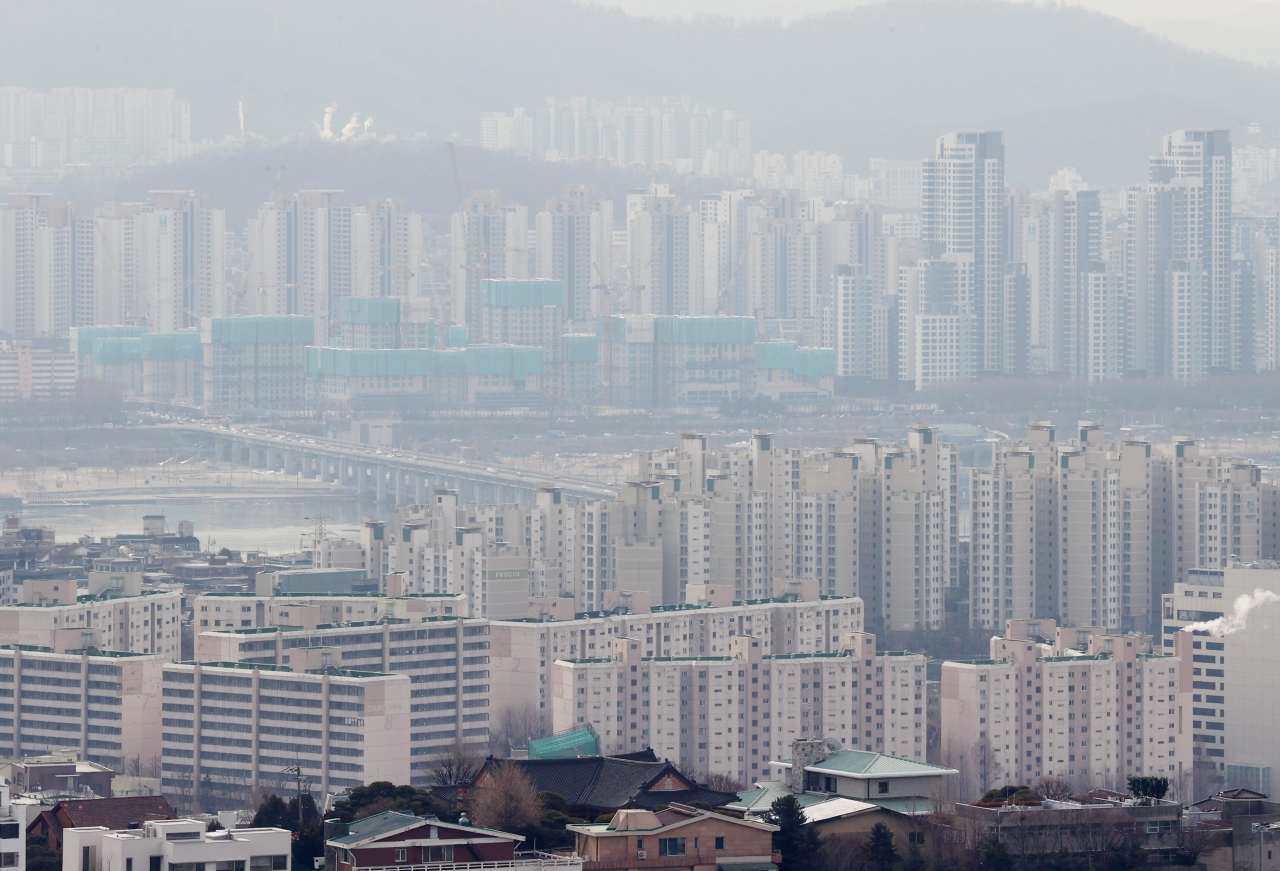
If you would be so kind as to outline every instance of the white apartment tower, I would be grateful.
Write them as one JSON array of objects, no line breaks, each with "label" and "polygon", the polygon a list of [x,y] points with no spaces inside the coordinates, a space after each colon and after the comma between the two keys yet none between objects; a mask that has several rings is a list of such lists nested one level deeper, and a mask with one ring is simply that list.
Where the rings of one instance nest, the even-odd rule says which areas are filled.
[{"label": "white apartment tower", "polygon": [[460,211],[451,218],[450,257],[453,296],[451,322],[465,325],[471,337],[480,335],[481,280],[486,279],[521,279],[529,277],[528,236],[529,223],[527,206],[503,204],[501,192],[496,190],[479,190],[464,200]]},{"label": "white apartment tower", "polygon": [[565,318],[587,324],[601,313],[600,294],[602,287],[607,290],[613,283],[612,243],[614,226],[612,201],[600,199],[594,185],[565,185],[560,197],[548,200],[546,210],[535,215],[535,277],[562,280],[565,290]]},{"label": "white apartment tower", "polygon": [[954,132],[938,138],[933,158],[923,161],[922,207],[922,242],[926,257],[937,258],[947,254],[970,255],[973,260],[973,291],[966,310],[974,317],[972,350],[974,374],[1009,372],[1012,366],[1011,351],[1006,340],[1006,303],[1004,289],[1006,228],[1003,137],[999,132]]}]

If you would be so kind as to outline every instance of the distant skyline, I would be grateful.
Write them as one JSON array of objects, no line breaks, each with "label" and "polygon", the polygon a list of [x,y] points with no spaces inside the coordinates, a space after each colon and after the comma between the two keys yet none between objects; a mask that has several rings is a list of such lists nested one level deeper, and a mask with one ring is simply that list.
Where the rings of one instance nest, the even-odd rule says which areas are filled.
[{"label": "distant skyline", "polygon": [[[1121,19],[1178,44],[1257,63],[1280,64],[1280,0],[1063,0],[1065,5],[1081,7]],[[618,8],[634,15],[661,18],[707,15],[741,18],[778,18],[785,21],[878,3],[884,0],[708,0],[578,0],[584,4]],[[1012,0],[1016,2],[1038,2],[1034,0]]]}]

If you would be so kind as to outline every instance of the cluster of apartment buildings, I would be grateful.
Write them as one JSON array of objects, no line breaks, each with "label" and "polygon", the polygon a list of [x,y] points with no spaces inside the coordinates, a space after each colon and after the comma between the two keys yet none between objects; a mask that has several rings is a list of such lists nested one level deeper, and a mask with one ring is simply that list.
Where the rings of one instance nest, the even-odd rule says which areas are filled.
[{"label": "cluster of apartment buildings", "polygon": [[[993,467],[969,472],[970,536],[960,535],[962,492],[958,451],[929,426],[913,426],[901,446],[859,438],[831,451],[780,449],[761,431],[743,445],[711,450],[702,435],[682,433],[676,446],[640,454],[641,473],[616,500],[565,501],[557,488],[540,488],[531,505],[461,505],[451,490],[429,487],[425,503],[399,506],[390,524],[369,518],[358,543],[328,546],[321,561],[358,565],[378,593],[292,592],[282,569],[198,595],[164,579],[144,581],[143,560],[105,554],[91,563],[86,586],[55,574],[27,576],[0,611],[0,692],[12,700],[0,703],[0,749],[16,756],[59,750],[109,765],[159,756],[165,789],[189,799],[229,800],[298,766],[327,792],[377,780],[426,782],[439,752],[459,743],[486,746],[514,712],[528,712],[558,732],[590,727],[607,754],[644,749],[700,772],[759,781],[795,740],[811,738],[913,761],[940,761],[959,771],[967,792],[1052,775],[1079,785],[1119,787],[1131,773],[1167,776],[1188,793],[1231,784],[1267,790],[1273,746],[1256,726],[1267,721],[1267,611],[1280,571],[1261,570],[1280,537],[1278,492],[1246,461],[1206,455],[1190,440],[1177,440],[1167,456],[1134,439],[1112,440],[1088,422],[1062,442],[1050,424],[1035,423],[1026,441],[996,444]],[[923,655],[878,649],[877,637],[932,631],[963,621],[996,632],[987,660],[942,663],[939,705],[930,731],[928,672]],[[183,653],[184,616],[194,639]]]},{"label": "cluster of apartment buildings", "polygon": [[751,121],[734,112],[699,104],[689,98],[632,99],[623,104],[586,97],[566,98],[547,97],[540,106],[515,108],[512,112],[481,112],[479,147],[550,161],[586,160],[615,166],[685,174],[737,177],[751,173]]},{"label": "cluster of apartment buildings", "polygon": [[[851,390],[930,385],[982,376],[1055,376],[1094,381],[1140,376],[1193,381],[1216,373],[1274,371],[1280,359],[1280,218],[1254,198],[1233,202],[1233,149],[1227,130],[1181,130],[1166,136],[1144,182],[1117,192],[1092,189],[1072,170],[1062,170],[1041,193],[1006,186],[1004,140],[999,132],[954,132],[938,138],[932,157],[921,161],[876,161],[866,190],[851,194],[836,183],[840,161],[832,155],[799,153],[788,170],[780,155],[758,155],[753,186],[686,201],[657,181],[615,203],[591,185],[568,185],[539,212],[491,190],[474,191],[451,218],[448,235],[433,238],[401,199],[346,203],[337,189],[275,194],[251,215],[242,243],[227,231],[225,213],[195,191],[153,191],[146,203],[112,205],[90,214],[45,194],[13,194],[0,215],[0,330],[19,339],[67,336],[73,327],[144,326],[150,334],[200,329],[203,317],[307,317],[314,346],[369,351],[456,349],[470,343],[541,349],[541,361],[483,373],[482,383],[513,386],[521,373],[537,374],[523,392],[564,396],[581,385],[598,404],[694,406],[791,391],[808,404],[830,398],[824,378],[843,378]],[[350,402],[343,375],[362,369],[408,395],[436,395],[427,357],[381,353],[351,361],[330,353],[314,364],[323,395]],[[708,116],[680,103],[626,109],[637,117],[684,112],[700,130]],[[753,363],[754,344],[795,343],[769,352],[769,360],[789,360],[772,378]],[[551,101],[545,113],[549,131],[584,111]],[[488,282],[538,282],[551,283],[492,287]]]},{"label": "cluster of apartment buildings", "polygon": [[0,89],[0,143],[4,174],[14,178],[57,179],[65,166],[74,165],[119,169],[135,163],[183,158],[191,146],[191,102],[175,98],[173,89],[59,87],[46,92],[20,87],[4,87]]}]

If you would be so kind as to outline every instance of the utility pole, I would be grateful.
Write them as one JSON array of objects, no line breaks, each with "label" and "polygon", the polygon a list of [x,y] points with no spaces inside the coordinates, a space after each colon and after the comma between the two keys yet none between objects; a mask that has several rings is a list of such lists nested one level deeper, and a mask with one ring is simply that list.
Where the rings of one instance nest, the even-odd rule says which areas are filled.
[{"label": "utility pole", "polygon": [[301,799],[302,795],[303,772],[299,764],[282,769],[282,773],[288,774],[292,774],[296,775],[297,791],[298,821],[298,832],[300,836],[304,826],[303,807]]}]

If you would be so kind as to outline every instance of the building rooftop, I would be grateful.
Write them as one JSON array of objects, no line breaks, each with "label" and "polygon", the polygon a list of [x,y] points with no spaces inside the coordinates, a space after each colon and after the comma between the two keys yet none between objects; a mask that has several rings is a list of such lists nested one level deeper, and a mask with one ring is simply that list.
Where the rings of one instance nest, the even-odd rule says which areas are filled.
[{"label": "building rooftop", "polygon": [[[816,772],[863,778],[891,776],[926,776],[956,774],[955,769],[889,756],[874,752],[844,749],[822,760],[806,766],[806,770]],[[791,759],[786,759],[773,763],[791,768]]]}]

